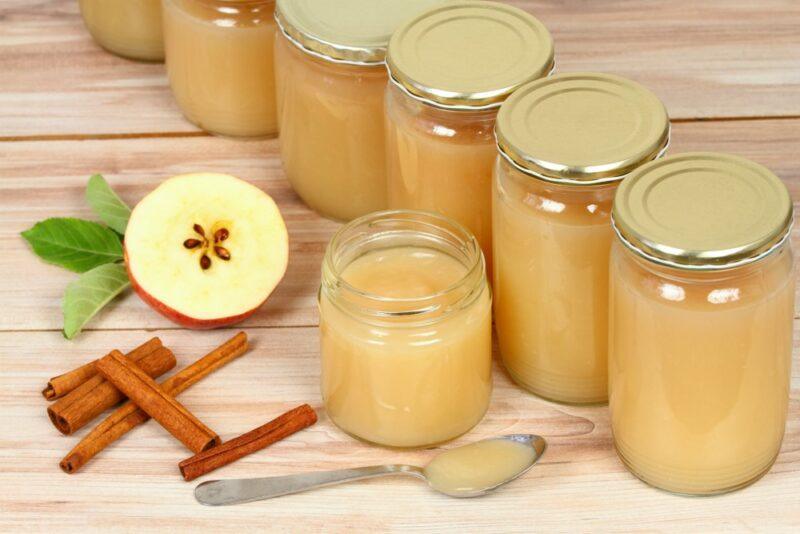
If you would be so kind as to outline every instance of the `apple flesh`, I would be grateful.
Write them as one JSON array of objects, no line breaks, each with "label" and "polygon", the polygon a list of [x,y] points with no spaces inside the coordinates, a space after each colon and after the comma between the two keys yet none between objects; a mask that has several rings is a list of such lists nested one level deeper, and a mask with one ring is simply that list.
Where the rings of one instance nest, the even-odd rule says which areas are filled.
[{"label": "apple flesh", "polygon": [[269,195],[247,182],[226,174],[199,173],[176,176],[167,180],[144,198],[131,213],[124,240],[125,262],[132,286],[141,298],[154,309],[171,320],[187,328],[206,329],[230,325],[251,316],[264,303],[285,274],[288,261],[288,234],[278,207]]}]

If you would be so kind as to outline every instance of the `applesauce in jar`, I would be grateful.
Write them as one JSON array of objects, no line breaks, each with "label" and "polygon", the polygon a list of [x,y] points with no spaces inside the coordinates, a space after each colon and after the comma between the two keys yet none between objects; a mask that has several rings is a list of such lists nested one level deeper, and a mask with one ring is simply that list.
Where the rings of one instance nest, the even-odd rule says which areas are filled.
[{"label": "applesauce in jar", "polygon": [[330,419],[348,434],[369,442],[392,447],[424,447],[447,441],[467,432],[481,420],[489,404],[491,388],[491,293],[486,279],[484,259],[476,239],[457,223],[431,213],[408,211],[389,211],[367,215],[343,227],[329,244],[323,264],[320,296],[320,322],[323,400]]},{"label": "applesauce in jar", "polygon": [[276,54],[281,159],[289,182],[306,204],[324,216],[340,220],[348,220],[386,207],[386,166],[383,136],[383,101],[387,78],[384,60],[390,36],[398,25],[427,7],[439,4],[440,0],[278,0],[276,16],[281,31],[277,39]]},{"label": "applesauce in jar", "polygon": [[173,94],[180,108],[188,120],[210,133],[236,137],[261,137],[278,134],[278,127],[275,93],[274,48],[275,23],[274,18],[275,0],[164,0],[164,29],[167,69]]},{"label": "applesauce in jar", "polygon": [[575,404],[598,403],[607,401],[608,261],[613,235],[610,223],[611,206],[618,182],[639,165],[659,157],[668,146],[669,124],[665,108],[654,94],[632,81],[601,73],[560,74],[528,84],[514,93],[501,107],[496,126],[499,154],[495,169],[493,196],[493,221],[495,321],[503,363],[515,381],[535,394],[555,401]]},{"label": "applesauce in jar", "polygon": [[80,0],[79,5],[85,25],[96,42],[108,51],[123,57],[145,61],[164,61],[164,48],[162,30],[161,0]]},{"label": "applesauce in jar", "polygon": [[386,140],[388,203],[390,208],[424,209],[441,213],[462,223],[477,237],[491,266],[491,184],[492,168],[496,155],[494,128],[498,107],[518,86],[549,74],[553,67],[554,52],[552,39],[546,28],[534,17],[517,8],[493,2],[459,2],[450,3],[422,13],[399,28],[390,41],[386,57],[391,83],[386,98]]},{"label": "applesauce in jar", "polygon": [[690,153],[670,157],[641,167],[622,183],[617,193],[612,214],[616,236],[611,259],[609,385],[611,420],[616,450],[629,470],[647,483],[669,491],[687,494],[712,494],[737,489],[757,479],[769,469],[779,452],[786,422],[789,396],[795,287],[795,277],[789,239],[793,213],[791,198],[782,182],[766,168],[739,157],[712,153]]}]

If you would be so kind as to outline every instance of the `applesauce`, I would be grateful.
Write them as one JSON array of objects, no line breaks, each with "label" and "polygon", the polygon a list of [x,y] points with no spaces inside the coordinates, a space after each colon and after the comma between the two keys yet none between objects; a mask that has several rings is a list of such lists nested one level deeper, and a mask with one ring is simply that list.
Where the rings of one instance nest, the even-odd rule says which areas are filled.
[{"label": "applesauce", "polygon": [[123,57],[146,61],[164,61],[164,46],[162,32],[161,0],[80,0],[79,5],[85,25],[96,42],[108,51]]},{"label": "applesauce", "polygon": [[509,480],[528,469],[537,459],[537,451],[529,443],[503,438],[483,440],[445,451],[436,456],[424,469],[424,473],[430,485],[436,489],[447,494],[459,496],[492,488]]},{"label": "applesauce", "polygon": [[389,37],[398,25],[425,8],[438,4],[443,0],[351,0],[332,2],[328,0],[277,0],[276,17],[280,30],[276,45],[279,122],[281,131],[280,148],[284,170],[291,185],[307,205],[324,216],[345,221],[386,207],[386,172],[385,165],[383,101],[387,78],[384,60]]},{"label": "applesauce", "polygon": [[495,321],[503,363],[514,381],[537,395],[560,402],[579,404],[606,402],[607,396],[608,264],[613,233],[609,221],[616,185],[634,168],[661,155],[668,144],[669,126],[666,111],[658,98],[642,86],[619,77],[601,74],[578,73],[556,75],[527,85],[517,91],[502,105],[497,122],[498,150],[493,189],[493,221]]},{"label": "applesauce", "polygon": [[492,168],[496,154],[494,128],[498,107],[518,86],[549,74],[553,67],[553,41],[547,29],[534,17],[515,7],[489,2],[452,2],[422,13],[398,29],[389,44],[387,58],[391,84],[386,97],[386,141],[388,204],[390,208],[422,209],[442,213],[465,226],[478,238],[491,269],[491,184]]},{"label": "applesauce", "polygon": [[737,489],[757,479],[770,468],[780,449],[788,410],[795,286],[793,257],[788,238],[792,220],[792,204],[786,188],[775,175],[759,165],[737,157],[710,153],[695,153],[669,157],[641,168],[624,181],[616,196],[613,215],[617,235],[611,257],[609,384],[611,422],[617,452],[627,467],[645,482],[669,491],[687,494],[712,494]]},{"label": "applesauce", "polygon": [[210,133],[236,137],[260,137],[278,134],[275,90],[274,39],[276,28],[274,18],[275,0],[164,0],[164,29],[167,69],[173,94],[180,108],[188,120]]},{"label": "applesauce", "polygon": [[406,211],[372,213],[347,225],[332,239],[325,256],[320,294],[320,324],[322,375],[321,386],[326,410],[334,423],[349,434],[369,442],[392,447],[424,447],[447,441],[468,431],[481,420],[488,406],[491,390],[491,295],[485,274],[484,260],[477,240],[455,222],[429,213]]}]

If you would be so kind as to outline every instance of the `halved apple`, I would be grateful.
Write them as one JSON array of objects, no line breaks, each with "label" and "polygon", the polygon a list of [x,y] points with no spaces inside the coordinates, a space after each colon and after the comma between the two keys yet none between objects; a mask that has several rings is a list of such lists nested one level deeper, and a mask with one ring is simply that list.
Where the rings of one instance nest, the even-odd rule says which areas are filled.
[{"label": "halved apple", "polygon": [[277,206],[271,197],[256,187],[238,178],[226,174],[199,173],[176,176],[167,180],[144,198],[132,211],[124,239],[125,262],[132,285],[141,298],[158,312],[182,326],[199,329],[213,328],[232,324],[250,316],[264,303],[285,274],[288,261],[288,236],[285,224]]}]

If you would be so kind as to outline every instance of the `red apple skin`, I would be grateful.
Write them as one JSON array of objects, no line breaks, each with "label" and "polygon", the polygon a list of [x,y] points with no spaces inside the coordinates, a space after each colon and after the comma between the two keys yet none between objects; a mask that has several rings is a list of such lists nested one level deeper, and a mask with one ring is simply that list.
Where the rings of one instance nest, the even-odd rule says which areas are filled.
[{"label": "red apple skin", "polygon": [[123,245],[124,262],[129,279],[133,288],[140,298],[154,310],[171,321],[179,325],[190,329],[203,330],[218,328],[231,325],[240,322],[254,314],[266,301],[266,299],[253,309],[242,314],[234,316],[210,320],[206,320],[189,317],[166,305],[155,298],[142,288],[136,280],[130,268],[127,251]]}]

